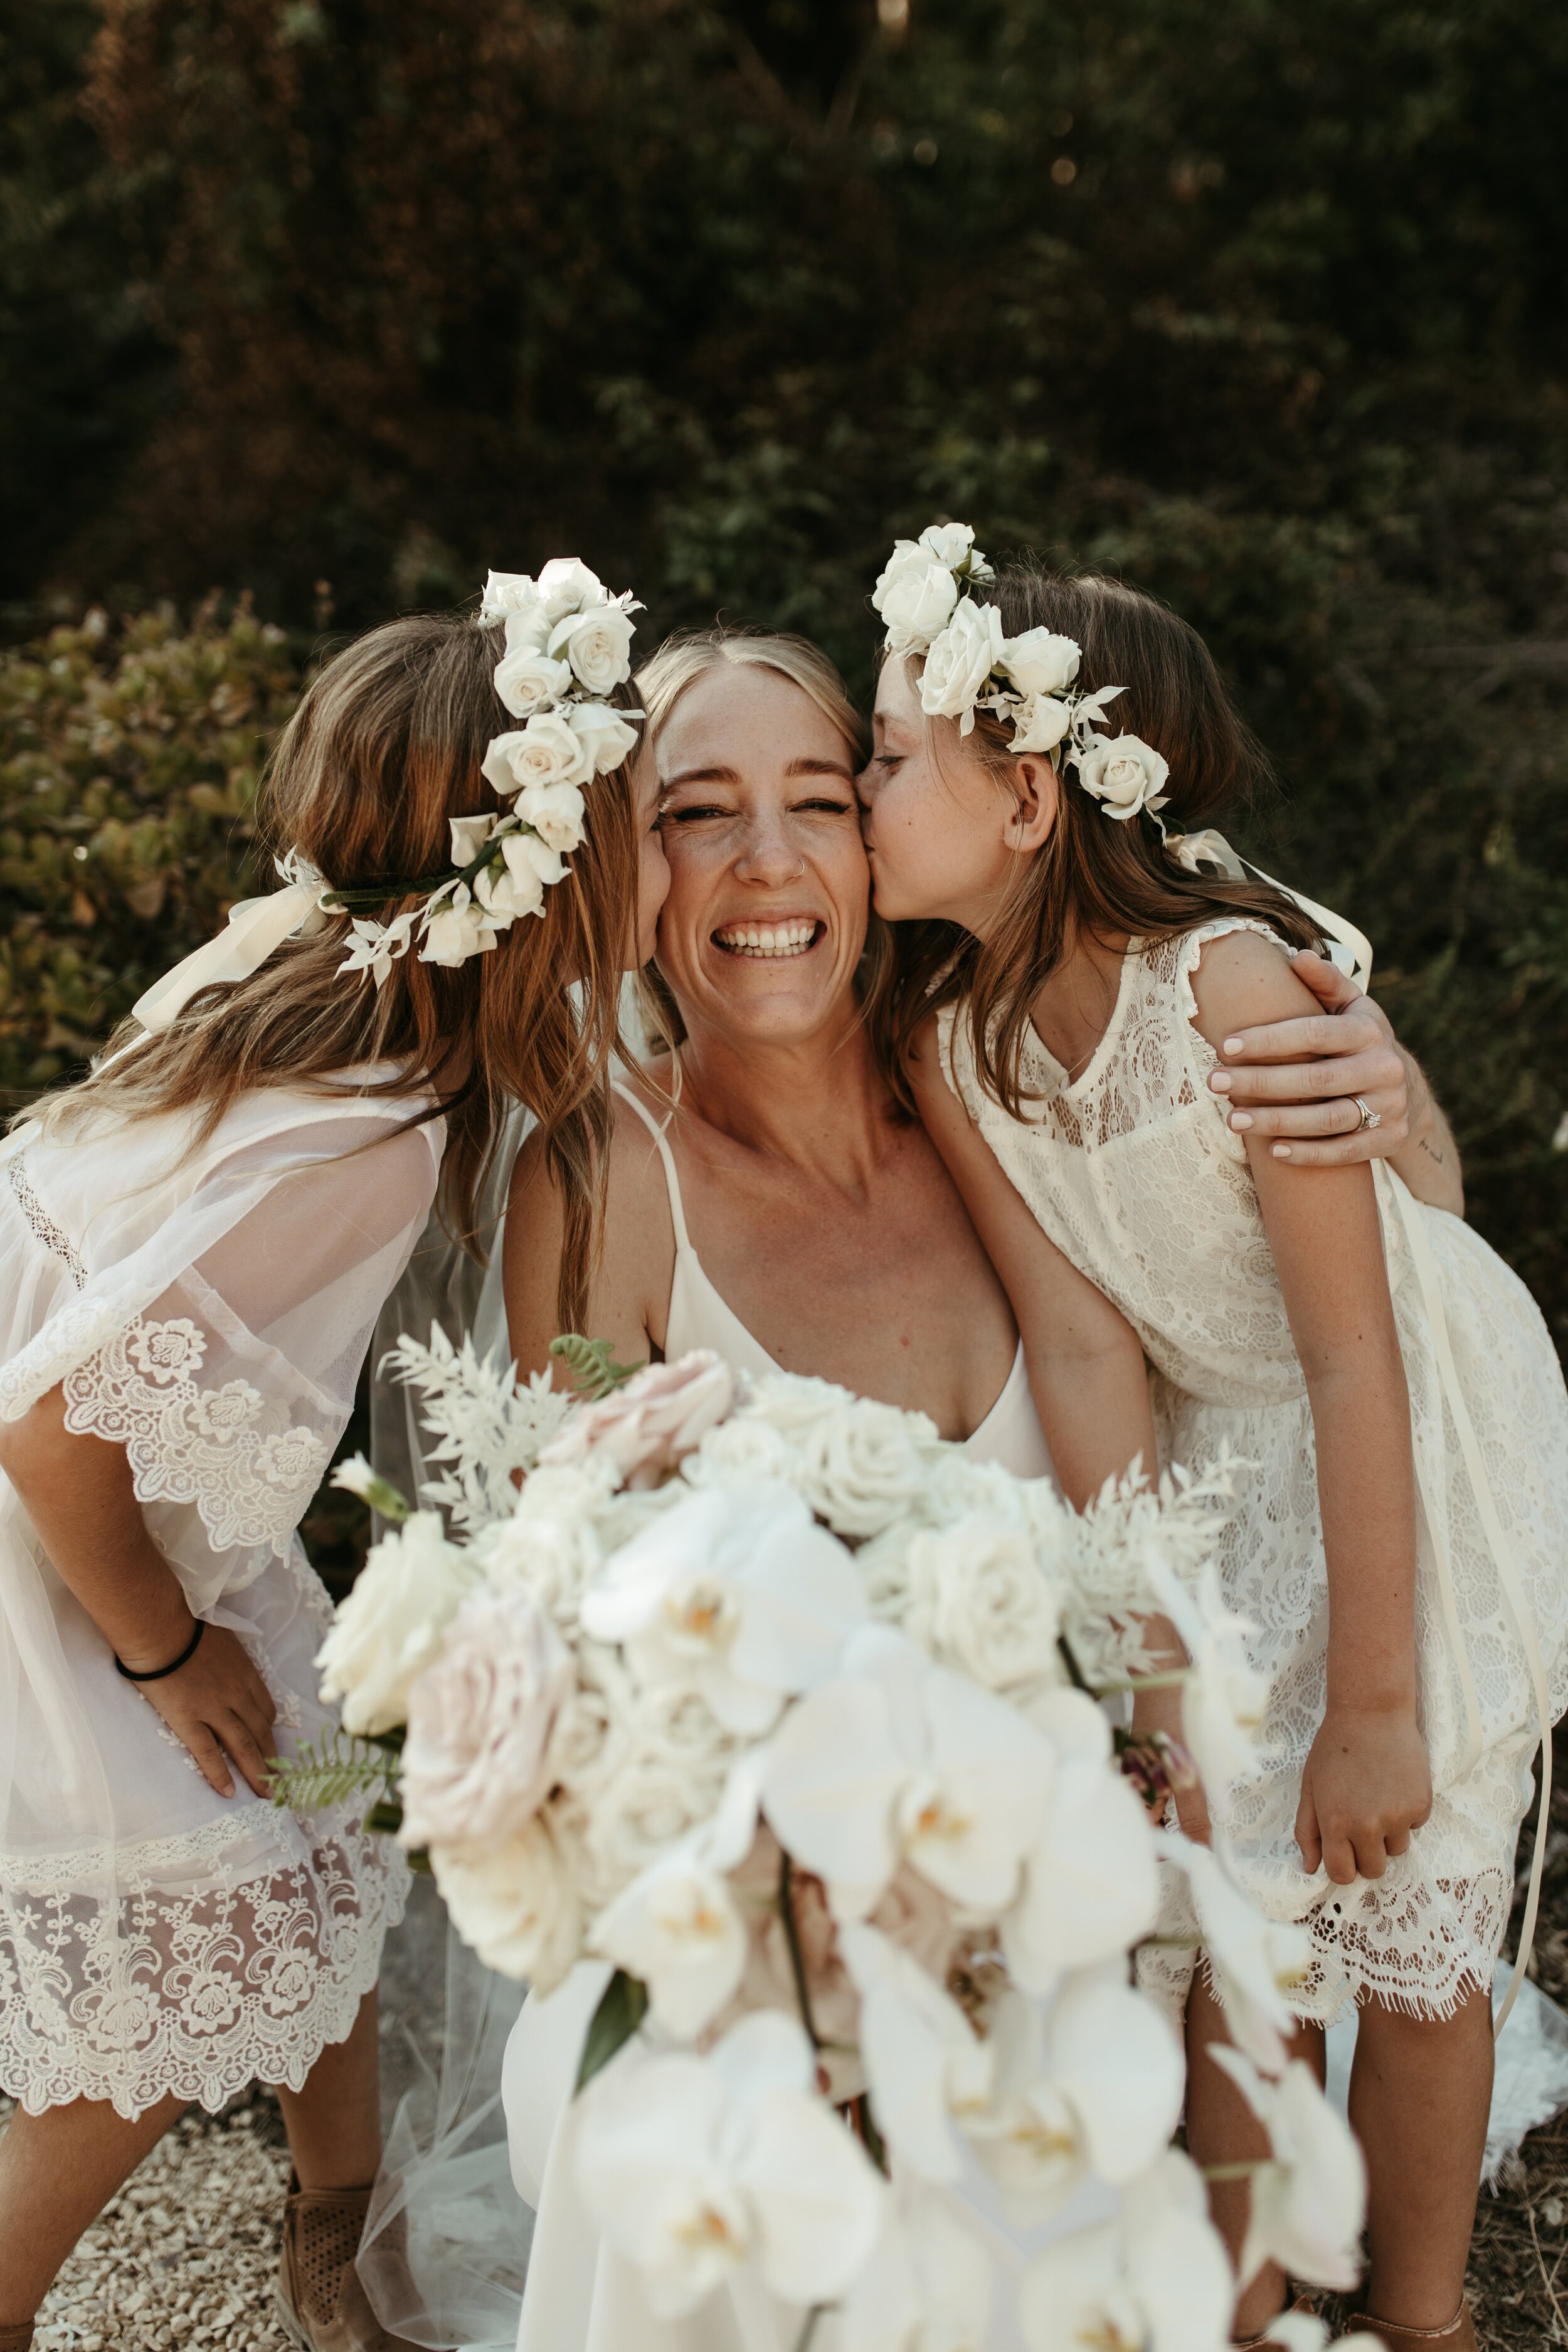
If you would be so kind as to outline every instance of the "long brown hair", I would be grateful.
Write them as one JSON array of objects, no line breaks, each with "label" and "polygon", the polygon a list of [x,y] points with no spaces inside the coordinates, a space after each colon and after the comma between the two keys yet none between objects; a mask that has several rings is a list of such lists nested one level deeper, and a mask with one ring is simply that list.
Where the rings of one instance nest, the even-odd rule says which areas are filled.
[{"label": "long brown hair", "polygon": [[[894,971],[872,1009],[874,1038],[895,1092],[910,1103],[906,1062],[914,1033],[930,1012],[958,1002],[965,1006],[980,1083],[1015,1118],[1024,1117],[1021,1064],[1033,998],[1081,931],[1106,940],[1126,933],[1152,946],[1221,912],[1262,918],[1294,946],[1318,948],[1321,935],[1291,899],[1268,883],[1188,872],[1167,856],[1158,824],[1146,816],[1112,821],[1066,770],[1052,832],[1037,853],[1019,860],[998,920],[984,942],[949,921],[910,921],[894,926]],[[1110,731],[1137,734],[1164,757],[1170,771],[1162,821],[1173,836],[1199,826],[1271,777],[1267,756],[1232,702],[1205,645],[1192,627],[1155,598],[1110,578],[1053,574],[1028,557],[998,562],[994,583],[970,590],[976,601],[997,605],[1008,637],[1040,626],[1073,639],[1081,648],[1079,688],[1123,688],[1106,713]],[[1010,727],[989,713],[978,712],[969,742],[1005,790],[1016,791]],[[958,741],[955,720],[927,719],[938,758]]]},{"label": "long brown hair", "polygon": [[[521,917],[490,950],[451,969],[418,961],[417,946],[393,964],[385,983],[338,973],[349,931],[346,917],[284,943],[249,979],[201,990],[167,1030],[145,1039],[132,1021],[122,1024],[93,1074],[28,1114],[59,1125],[101,1109],[130,1119],[195,1108],[204,1141],[239,1096],[252,1088],[298,1087],[397,1098],[426,1091],[434,1104],[410,1124],[442,1114],[448,1130],[439,1195],[442,1218],[454,1237],[482,1259],[485,1238],[475,1230],[476,1200],[504,1112],[519,1100],[537,1116],[568,1210],[558,1305],[565,1328],[580,1320],[599,1234],[620,974],[634,950],[638,840],[632,786],[624,767],[589,784],[587,840],[573,854],[567,878],[545,892],[542,915]],[[420,615],[380,625],[339,652],[313,677],[277,742],[261,788],[258,832],[263,858],[295,847],[340,890],[437,874],[450,866],[449,819],[501,806],[479,768],[490,739],[513,724],[493,688],[502,629],[462,616]],[[374,913],[383,921],[422,904],[422,895],[392,896]],[[622,709],[641,708],[631,688],[610,698]],[[374,1064],[393,1066],[379,1078],[363,1075]]]}]

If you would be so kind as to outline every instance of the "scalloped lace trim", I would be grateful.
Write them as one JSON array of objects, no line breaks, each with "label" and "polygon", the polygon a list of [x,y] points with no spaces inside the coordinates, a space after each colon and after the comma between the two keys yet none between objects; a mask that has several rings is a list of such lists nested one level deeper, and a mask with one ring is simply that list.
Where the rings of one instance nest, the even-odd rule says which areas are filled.
[{"label": "scalloped lace trim", "polygon": [[[243,1827],[221,1821],[182,1837],[87,1856],[0,1856],[0,2085],[33,2113],[81,2097],[107,2100],[130,2119],[171,2094],[216,2110],[254,2078],[298,2091],[325,2044],[343,2039],[378,1976],[384,1936],[404,1914],[408,1868],[392,1842],[342,1828],[303,1854],[292,1853],[280,1822],[277,1865],[240,1878],[224,1862],[238,1833],[256,1835],[253,1808]],[[174,1894],[157,1883],[160,1870],[180,1879],[195,1868],[209,1881],[195,1893]],[[100,1868],[119,1886],[109,1901],[82,1891],[83,1876]]]},{"label": "scalloped lace trim", "polygon": [[298,1426],[267,1429],[268,1400],[239,1378],[207,1390],[194,1379],[210,1346],[206,1333],[188,1317],[152,1322],[137,1316],[92,1357],[65,1376],[66,1428],[121,1444],[131,1463],[137,1498],[196,1505],[215,1551],[268,1546],[281,1557],[330,1458],[330,1447],[314,1431]]}]

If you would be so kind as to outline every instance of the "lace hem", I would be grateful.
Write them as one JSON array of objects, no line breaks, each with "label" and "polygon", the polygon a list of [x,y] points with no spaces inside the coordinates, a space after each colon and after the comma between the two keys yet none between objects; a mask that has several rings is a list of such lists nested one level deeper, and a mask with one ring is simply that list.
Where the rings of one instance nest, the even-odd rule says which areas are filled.
[{"label": "lace hem", "polygon": [[[309,1851],[293,1822],[281,1816],[265,1825],[280,1848],[275,1863],[242,1876],[225,1866],[224,1851],[258,1826],[217,1822],[185,1836],[87,1855],[0,1858],[0,2086],[32,2114],[83,2096],[107,2101],[130,2120],[171,2094],[215,2111],[255,2078],[299,2091],[323,2047],[349,2033],[362,1999],[377,1982],[384,1934],[403,1916],[408,1868],[392,1843],[345,1828],[321,1834]],[[111,1868],[118,1893],[107,1901],[82,1890],[83,1876],[98,1864]],[[188,1895],[157,1884],[160,1872],[178,1879],[196,1866],[207,1882]]]},{"label": "lace hem", "polygon": [[211,1344],[205,1330],[187,1317],[150,1322],[138,1316],[65,1378],[66,1428],[122,1444],[131,1465],[138,1500],[195,1504],[214,1549],[268,1548],[283,1556],[331,1454],[328,1444],[310,1428],[265,1426],[274,1418],[262,1393],[241,1378],[205,1390],[194,1379]]},{"label": "lace hem", "polygon": [[84,1263],[63,1230],[48,1215],[25,1172],[24,1154],[18,1152],[8,1163],[9,1180],[23,1216],[37,1238],[66,1265],[78,1290],[85,1288],[89,1277]]}]

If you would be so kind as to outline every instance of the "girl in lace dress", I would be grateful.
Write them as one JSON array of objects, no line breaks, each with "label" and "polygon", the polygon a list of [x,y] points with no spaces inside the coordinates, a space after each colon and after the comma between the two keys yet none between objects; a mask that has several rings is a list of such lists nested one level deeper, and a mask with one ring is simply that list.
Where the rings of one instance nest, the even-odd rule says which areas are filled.
[{"label": "girl in lace dress", "polygon": [[[1305,1922],[1315,1958],[1296,1998],[1305,2053],[1321,2061],[1322,2024],[1353,2002],[1361,2019],[1351,2113],[1370,2160],[1368,2319],[1390,2344],[1474,2345],[1461,2289],[1489,2110],[1491,1977],[1510,1906],[1515,1844],[1539,1740],[1567,1696],[1568,1400],[1544,1323],[1521,1283],[1461,1220],[1441,1130],[1431,1143],[1434,1207],[1413,1196],[1415,1168],[1361,1165],[1353,1138],[1309,1149],[1304,1168],[1226,1102],[1225,1053],[1240,1030],[1312,1010],[1290,958],[1343,926],[1247,874],[1218,835],[1193,837],[1255,756],[1200,640],[1162,605],[1114,583],[987,567],[952,525],[897,556],[878,590],[890,632],[863,797],[878,910],[902,926],[891,1041],[1014,1302],[1048,1442],[1066,1490],[1079,1503],[1136,1458],[1205,1465],[1227,1444],[1251,1466],[1219,1558],[1225,1590],[1268,1686],[1255,1777],[1232,1791],[1226,1833],[1237,1872],[1272,1917]],[[1188,2000],[1190,2145],[1205,2163],[1260,2154],[1238,2093],[1205,2052],[1222,2030],[1201,1970]],[[1271,2267],[1242,2296],[1237,2326],[1267,2332],[1288,2290]],[[1239,2251],[1249,2192],[1237,2181],[1215,2189],[1216,2216]],[[1175,1697],[1142,1695],[1139,1713],[1153,1727]]]},{"label": "girl in lace dress", "polygon": [[[362,1833],[353,1804],[298,1818],[269,1801],[268,1763],[331,1730],[312,1662],[331,1612],[296,1531],[347,1420],[371,1328],[438,1193],[454,1230],[472,1233],[471,1206],[505,1101],[526,1100],[551,1134],[570,1180],[605,1132],[619,971],[635,955],[640,824],[626,762],[637,734],[605,702],[559,683],[546,747],[564,768],[579,729],[584,773],[546,780],[552,802],[507,801],[521,782],[486,753],[525,740],[502,708],[504,634],[485,616],[392,623],[342,653],[310,685],[274,757],[266,821],[291,887],[237,910],[226,933],[149,993],[91,1077],[37,1108],[0,1148],[0,2083],[21,2104],[0,2145],[0,2348],[23,2352],[40,2298],[82,2230],[189,2101],[216,2110],[256,2076],[279,2088],[297,2172],[286,2211],[281,2314],[294,2342],[324,2352],[387,2346],[351,2267],[379,2156],[374,1993],[384,1932],[403,1908],[405,1868],[393,1843]],[[508,900],[506,850],[482,866],[489,835],[525,846],[522,885]],[[489,911],[431,887],[455,856]],[[538,833],[576,805],[571,866]],[[644,918],[651,929],[667,877],[653,842]],[[634,707],[599,660],[601,690]]]}]

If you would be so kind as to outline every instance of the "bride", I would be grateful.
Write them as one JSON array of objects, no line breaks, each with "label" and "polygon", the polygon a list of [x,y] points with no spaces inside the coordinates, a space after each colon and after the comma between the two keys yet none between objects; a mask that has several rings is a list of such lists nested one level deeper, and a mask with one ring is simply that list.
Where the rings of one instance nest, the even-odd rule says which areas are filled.
[{"label": "bride", "polygon": [[[944,1435],[1025,1477],[1051,1475],[1006,1295],[924,1129],[901,1109],[876,1050],[881,931],[871,910],[854,782],[867,753],[862,724],[827,658],[799,638],[713,634],[671,642],[640,673],[671,883],[640,993],[648,1055],[618,1082],[602,1252],[582,1320],[558,1295],[564,1211],[542,1152],[530,1139],[515,1158],[500,1260],[509,1351],[524,1372],[547,1364],[550,1339],[569,1319],[632,1360],[711,1347],[741,1368],[814,1373],[931,1418]],[[519,2343],[528,2352],[750,2352],[754,2340],[726,2296],[677,2326],[648,2315],[626,2269],[598,2243],[559,2156],[558,2126],[603,1970],[586,1963],[550,2001],[528,2004],[508,2051],[506,2096],[514,2179],[538,2217]],[[1458,1209],[1457,1157],[1419,1072],[1394,1043],[1385,1020],[1326,963],[1302,961],[1332,1019],[1254,1039],[1236,1062],[1233,1100],[1297,1150],[1393,1156],[1413,1191]],[[486,1337],[501,1338],[500,1283],[455,1306]],[[428,1281],[417,1298],[395,1297],[383,1332],[422,1328],[432,1306]],[[1321,1055],[1325,1042],[1338,1047],[1329,1084],[1289,1061]],[[1364,1129],[1356,1096],[1380,1115]]]}]

